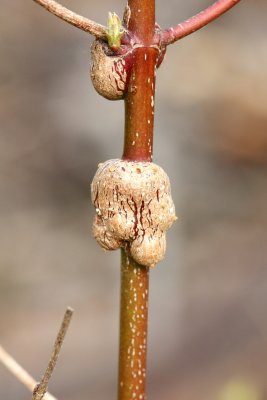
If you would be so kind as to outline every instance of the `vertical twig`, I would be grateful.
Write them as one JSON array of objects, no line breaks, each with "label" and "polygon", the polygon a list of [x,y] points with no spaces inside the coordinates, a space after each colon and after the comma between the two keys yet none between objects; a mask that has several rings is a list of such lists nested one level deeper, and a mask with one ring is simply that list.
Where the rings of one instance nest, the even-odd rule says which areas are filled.
[{"label": "vertical twig", "polygon": [[155,28],[155,0],[129,0],[128,3],[130,11],[129,32],[136,36],[143,46],[135,50],[132,71],[127,94],[125,98],[125,131],[123,159],[134,161],[152,161],[153,139],[154,114],[155,77],[156,63],[159,52],[154,48],[148,46],[152,44]]},{"label": "vertical twig", "polygon": [[121,295],[120,318],[120,346],[119,369],[119,386],[118,391],[120,400],[140,399],[141,400],[145,399],[146,381],[147,333],[148,309],[149,269],[150,268],[141,266],[134,262],[123,249],[121,252]]},{"label": "vertical twig", "polygon": [[[123,159],[134,161],[152,161],[154,113],[155,73],[158,51],[150,46],[153,40],[155,25],[155,0],[129,0],[128,4],[130,12],[129,30],[143,46],[134,51],[134,60],[127,94],[125,100],[125,134]],[[138,264],[122,249],[121,254],[121,291],[120,326],[119,374],[118,400],[125,400],[137,399],[142,400],[146,399],[146,369],[147,347],[148,305],[149,275],[149,268]]]}]

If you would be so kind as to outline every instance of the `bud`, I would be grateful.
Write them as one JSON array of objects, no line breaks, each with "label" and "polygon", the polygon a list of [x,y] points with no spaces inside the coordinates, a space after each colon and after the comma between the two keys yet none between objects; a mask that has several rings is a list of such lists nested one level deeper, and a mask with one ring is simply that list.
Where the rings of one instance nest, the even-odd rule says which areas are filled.
[{"label": "bud", "polygon": [[107,31],[108,44],[112,51],[116,52],[120,47],[121,43],[121,39],[124,33],[124,30],[121,23],[120,19],[116,13],[114,11],[113,13],[109,12],[108,18]]}]

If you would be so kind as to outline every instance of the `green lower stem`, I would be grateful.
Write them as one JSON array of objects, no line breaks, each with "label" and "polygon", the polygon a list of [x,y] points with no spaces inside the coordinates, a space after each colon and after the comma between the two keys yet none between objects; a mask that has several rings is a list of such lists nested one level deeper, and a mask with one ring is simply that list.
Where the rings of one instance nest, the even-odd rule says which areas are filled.
[{"label": "green lower stem", "polygon": [[149,268],[140,265],[133,261],[127,254],[125,250],[121,250],[121,298],[120,321],[120,334],[119,367],[118,400],[146,400],[145,390],[146,378],[147,333],[148,305]]}]

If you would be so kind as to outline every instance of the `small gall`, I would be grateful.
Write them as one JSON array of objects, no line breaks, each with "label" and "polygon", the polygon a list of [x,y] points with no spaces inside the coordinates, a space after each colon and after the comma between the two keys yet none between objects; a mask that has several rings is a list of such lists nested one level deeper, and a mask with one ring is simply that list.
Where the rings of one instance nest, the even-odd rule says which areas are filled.
[{"label": "small gall", "polygon": [[107,43],[102,40],[97,39],[92,43],[91,50],[91,65],[90,74],[93,85],[96,91],[102,96],[110,100],[118,100],[123,98],[126,92],[129,79],[129,72],[131,68],[131,57],[128,53],[121,55],[115,55]]}]

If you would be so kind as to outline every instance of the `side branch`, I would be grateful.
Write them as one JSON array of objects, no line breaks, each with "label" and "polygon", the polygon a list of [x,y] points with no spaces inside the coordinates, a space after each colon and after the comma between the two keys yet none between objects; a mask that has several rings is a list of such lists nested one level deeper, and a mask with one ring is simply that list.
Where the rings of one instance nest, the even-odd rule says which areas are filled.
[{"label": "side branch", "polygon": [[66,8],[60,4],[53,0],[32,0],[39,4],[47,10],[58,17],[67,22],[80,29],[93,35],[104,40],[107,36],[106,28],[104,26],[84,17],[77,14]]},{"label": "side branch", "polygon": [[212,5],[207,8],[196,15],[174,27],[169,28],[161,32],[161,38],[160,38],[162,45],[167,45],[171,44],[180,39],[194,32],[203,27],[217,18],[226,12],[238,3],[241,0],[218,0]]}]

